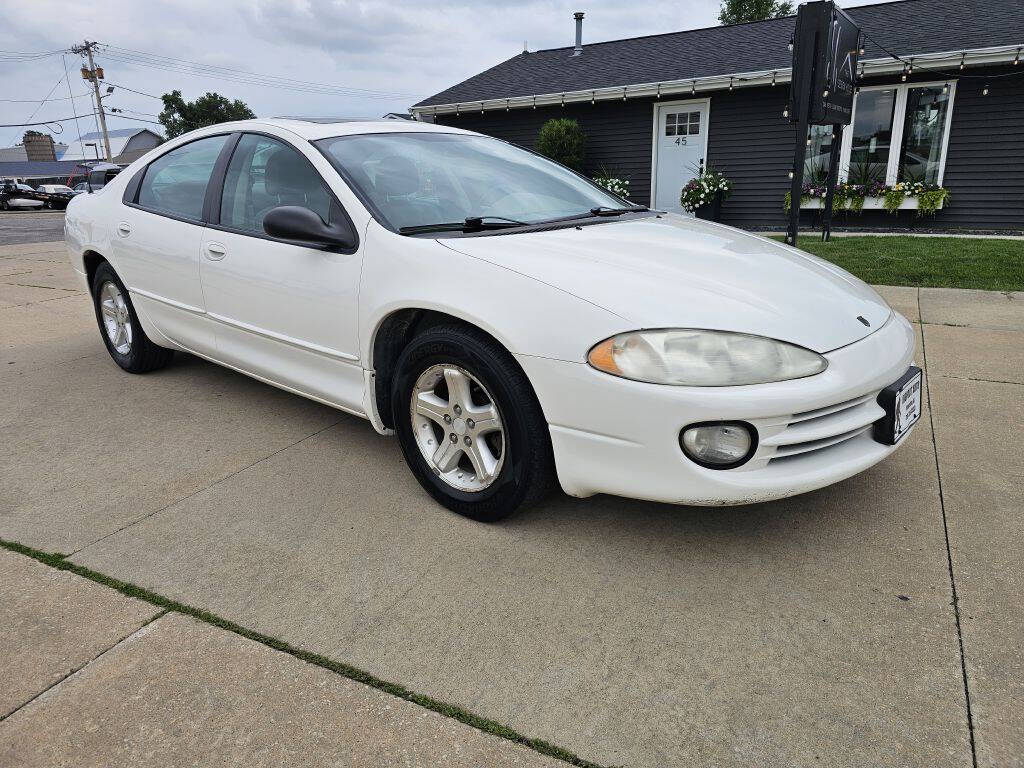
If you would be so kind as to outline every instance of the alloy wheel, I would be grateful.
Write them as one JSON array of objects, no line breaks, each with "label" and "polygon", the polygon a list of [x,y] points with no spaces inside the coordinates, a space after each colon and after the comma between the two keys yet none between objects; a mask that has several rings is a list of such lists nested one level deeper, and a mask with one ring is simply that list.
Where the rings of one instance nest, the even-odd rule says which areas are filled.
[{"label": "alloy wheel", "polygon": [[426,369],[418,378],[411,394],[410,411],[414,436],[420,451],[432,471],[448,485],[460,491],[477,492],[488,488],[499,476],[506,457],[505,429],[497,406],[487,389],[468,371],[453,364],[437,364]]},{"label": "alloy wheel", "polygon": [[127,355],[131,350],[133,333],[130,316],[127,304],[121,291],[115,283],[108,281],[101,286],[99,298],[101,316],[108,339],[111,345],[118,354]]}]

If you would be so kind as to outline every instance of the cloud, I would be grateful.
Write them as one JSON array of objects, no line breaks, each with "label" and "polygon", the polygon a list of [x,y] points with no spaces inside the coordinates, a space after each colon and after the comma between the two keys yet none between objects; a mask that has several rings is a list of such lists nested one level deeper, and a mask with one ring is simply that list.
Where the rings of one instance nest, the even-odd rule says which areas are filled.
[{"label": "cloud", "polygon": [[[585,10],[584,43],[715,25],[719,0],[656,0],[628,3],[617,0],[524,0],[441,0],[437,2],[346,0],[144,0],[94,0],[88,4],[52,0],[7,3],[0,31],[0,51],[45,51],[66,48],[87,38],[129,49],[267,75],[421,97],[427,97],[521,52],[524,39],[532,50],[573,45],[575,10]],[[259,116],[292,114],[367,117],[405,109],[419,99],[407,96],[384,99],[324,96],[165,70],[137,61],[118,60],[101,52],[97,58],[111,82],[157,95],[179,88],[188,99],[212,90],[247,102]],[[42,98],[65,75],[60,55],[31,62],[2,62],[1,99]],[[160,101],[118,89],[106,104],[155,115],[161,109]],[[0,102],[0,123],[25,122],[37,105]],[[68,101],[45,103],[38,111],[39,120],[70,115]],[[73,93],[85,93],[85,85],[77,74],[78,56],[67,56]],[[22,129],[0,129],[0,145],[6,146],[21,137]],[[110,127],[145,125],[113,116]],[[67,83],[62,81],[53,96],[68,96]],[[76,99],[76,109],[89,111],[89,99]],[[92,116],[80,126],[92,131]],[[74,136],[74,121],[63,125]]]}]

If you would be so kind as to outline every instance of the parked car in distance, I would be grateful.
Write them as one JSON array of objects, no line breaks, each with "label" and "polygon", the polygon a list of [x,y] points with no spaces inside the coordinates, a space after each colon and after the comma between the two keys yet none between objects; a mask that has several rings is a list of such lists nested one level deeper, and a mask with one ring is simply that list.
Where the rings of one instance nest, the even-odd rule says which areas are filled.
[{"label": "parked car in distance", "polygon": [[71,188],[65,185],[55,184],[42,184],[36,189],[37,197],[42,200],[45,208],[52,209],[64,209],[75,194]]},{"label": "parked car in distance", "polygon": [[88,192],[88,182],[84,181],[77,183],[73,188],[73,192],[75,196]]},{"label": "parked car in distance", "polygon": [[35,191],[29,185],[6,181],[0,187],[0,210],[23,209],[37,209],[43,207],[43,200],[37,199]]},{"label": "parked car in distance", "polygon": [[820,488],[858,473],[890,455],[906,438],[921,412],[921,370],[913,366],[915,332],[873,289],[843,270],[801,251],[733,228],[629,204],[567,168],[509,143],[456,128],[406,121],[336,123],[280,119],[214,125],[173,139],[132,164],[98,195],[79,195],[68,207],[65,230],[70,261],[93,298],[99,331],[114,362],[130,373],[144,373],[165,366],[175,350],[186,351],[369,420],[378,433],[396,433],[411,472],[431,497],[458,513],[490,522],[540,498],[555,477],[566,493],[580,497],[606,493],[670,503],[714,505],[760,502]]}]

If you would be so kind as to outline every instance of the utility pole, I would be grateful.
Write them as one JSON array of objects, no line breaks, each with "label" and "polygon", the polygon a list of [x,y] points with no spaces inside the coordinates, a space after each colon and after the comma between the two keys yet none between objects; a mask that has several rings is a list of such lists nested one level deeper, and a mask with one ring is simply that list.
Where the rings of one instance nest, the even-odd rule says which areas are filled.
[{"label": "utility pole", "polygon": [[92,83],[96,108],[101,130],[105,154],[107,162],[112,162],[112,156],[109,138],[99,86],[99,81],[103,75],[103,70],[95,66],[93,55],[93,50],[98,43],[85,40],[84,45],[72,47],[72,52],[87,55],[89,68],[82,67],[82,77]]}]

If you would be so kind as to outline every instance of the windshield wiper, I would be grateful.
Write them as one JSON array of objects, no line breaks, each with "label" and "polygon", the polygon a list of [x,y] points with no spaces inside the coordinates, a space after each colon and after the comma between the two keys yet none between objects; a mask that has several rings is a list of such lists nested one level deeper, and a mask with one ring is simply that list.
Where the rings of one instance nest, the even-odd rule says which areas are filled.
[{"label": "windshield wiper", "polygon": [[649,211],[649,207],[638,205],[626,208],[614,208],[603,206],[596,207],[589,210],[590,214],[594,216],[618,216],[627,213]]},{"label": "windshield wiper", "polygon": [[529,223],[504,217],[487,215],[485,216],[475,216],[468,217],[462,222],[453,222],[419,225],[403,227],[399,229],[399,234],[420,234],[424,233],[452,231],[473,232],[494,229],[499,229],[518,226],[524,226]]}]

